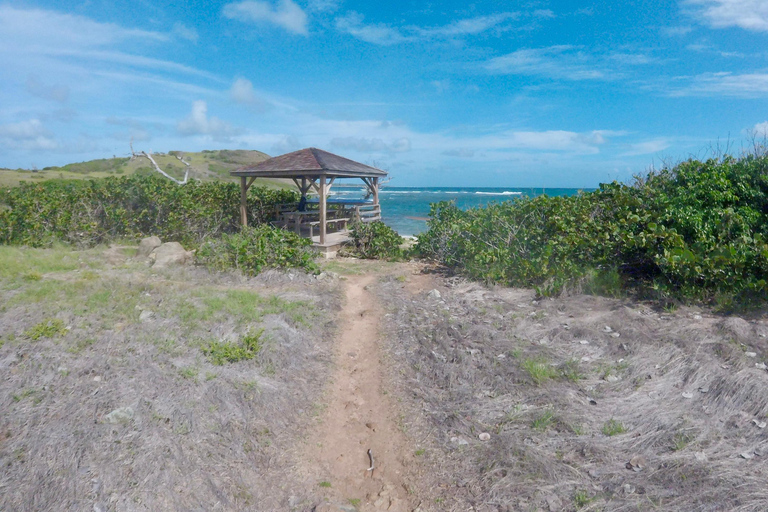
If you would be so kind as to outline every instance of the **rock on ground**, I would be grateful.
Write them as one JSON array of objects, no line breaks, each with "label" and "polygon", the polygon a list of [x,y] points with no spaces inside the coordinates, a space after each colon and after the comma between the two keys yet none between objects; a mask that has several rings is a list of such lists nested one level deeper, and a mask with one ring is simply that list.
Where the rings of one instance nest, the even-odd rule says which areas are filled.
[{"label": "rock on ground", "polygon": [[139,245],[137,252],[137,257],[144,258],[149,257],[153,250],[162,245],[162,242],[160,238],[156,236],[153,236],[142,239]]},{"label": "rock on ground", "polygon": [[184,249],[182,245],[177,242],[166,242],[153,250],[149,257],[154,261],[153,267],[161,268],[174,265],[183,265],[193,261],[193,253]]}]

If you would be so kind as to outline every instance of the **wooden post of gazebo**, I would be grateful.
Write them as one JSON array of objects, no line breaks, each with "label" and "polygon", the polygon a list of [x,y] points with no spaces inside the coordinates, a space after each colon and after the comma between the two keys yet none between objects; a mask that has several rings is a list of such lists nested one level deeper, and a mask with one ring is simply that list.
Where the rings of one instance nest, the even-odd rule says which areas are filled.
[{"label": "wooden post of gazebo", "polygon": [[241,188],[240,201],[241,199],[240,209],[241,223],[243,227],[247,227],[247,179],[244,175],[240,180],[241,184]]},{"label": "wooden post of gazebo", "polygon": [[373,183],[373,187],[372,191],[373,195],[373,201],[374,205],[379,205],[379,179],[378,177],[374,177],[372,181]]},{"label": "wooden post of gazebo", "polygon": [[326,196],[327,192],[326,187],[326,176],[321,176],[319,180],[319,229],[320,227],[319,242],[321,245],[325,244],[326,232],[326,217],[327,213]]}]

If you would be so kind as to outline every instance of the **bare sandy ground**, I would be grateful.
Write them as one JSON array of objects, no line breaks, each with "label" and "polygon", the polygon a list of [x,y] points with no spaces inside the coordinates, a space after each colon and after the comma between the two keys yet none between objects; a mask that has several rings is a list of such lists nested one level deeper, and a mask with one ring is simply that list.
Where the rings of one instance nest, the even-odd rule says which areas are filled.
[{"label": "bare sandy ground", "polygon": [[[212,510],[332,512],[375,511],[575,511],[579,510],[768,511],[768,324],[763,317],[718,316],[701,307],[659,311],[648,304],[589,296],[537,299],[532,291],[485,286],[439,275],[416,263],[388,264],[347,259],[330,264],[322,279],[293,272],[270,272],[253,279],[189,268],[158,272],[113,250],[107,263],[99,253],[75,253],[71,268],[38,274],[31,268],[0,280],[0,510]],[[204,350],[211,339],[233,342],[264,328],[264,344],[257,358],[215,366]],[[40,326],[58,318],[67,329],[32,339]],[[112,413],[131,408],[124,418]]]}]

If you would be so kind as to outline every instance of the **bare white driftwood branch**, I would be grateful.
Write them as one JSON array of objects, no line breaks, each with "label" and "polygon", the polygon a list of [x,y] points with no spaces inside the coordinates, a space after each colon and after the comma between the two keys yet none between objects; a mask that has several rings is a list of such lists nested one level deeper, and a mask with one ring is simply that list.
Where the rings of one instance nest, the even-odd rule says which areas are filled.
[{"label": "bare white driftwood branch", "polygon": [[150,160],[153,165],[155,170],[167,178],[171,180],[180,185],[186,184],[188,180],[189,170],[190,164],[184,161],[179,157],[178,157],[187,167],[184,178],[182,181],[176,179],[169,175],[161,169],[152,157],[151,153],[143,152],[137,154],[137,156],[143,156]]}]

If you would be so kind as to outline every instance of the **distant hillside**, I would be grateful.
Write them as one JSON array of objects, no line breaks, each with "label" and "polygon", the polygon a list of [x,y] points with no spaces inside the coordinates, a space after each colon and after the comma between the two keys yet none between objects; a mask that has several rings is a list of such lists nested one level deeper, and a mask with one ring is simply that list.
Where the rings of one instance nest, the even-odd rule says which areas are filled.
[{"label": "distant hillside", "polygon": [[[177,158],[182,157],[190,166],[190,178],[204,180],[232,180],[228,172],[245,165],[258,163],[269,158],[267,154],[253,150],[206,150],[199,152],[171,151],[167,153],[153,153],[152,156],[160,167],[171,176],[183,178],[186,166]],[[138,173],[155,173],[149,160],[144,157],[98,159],[85,162],[68,164],[60,167],[46,167],[41,170],[13,169],[0,169],[0,186],[14,186],[23,181],[30,181],[52,179],[83,179],[98,178],[115,175],[128,175]],[[270,185],[279,187],[288,186],[289,182],[278,180],[260,180],[258,184]]]}]

